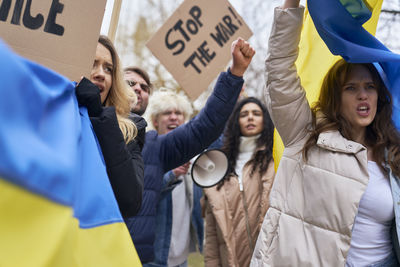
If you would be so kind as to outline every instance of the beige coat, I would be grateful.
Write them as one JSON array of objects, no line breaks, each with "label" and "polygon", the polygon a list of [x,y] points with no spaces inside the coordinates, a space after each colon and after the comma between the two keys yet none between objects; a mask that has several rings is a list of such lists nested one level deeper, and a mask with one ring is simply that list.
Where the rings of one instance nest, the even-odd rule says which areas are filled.
[{"label": "beige coat", "polygon": [[249,266],[251,257],[253,251],[250,246],[254,247],[265,214],[269,206],[269,194],[274,178],[275,171],[273,161],[271,161],[265,174],[261,178],[257,170],[250,178],[251,164],[246,164],[243,169],[243,183],[246,203],[248,208],[249,227],[250,229],[252,242],[250,243],[246,225],[246,216],[242,194],[239,190],[239,183],[236,176],[232,176],[228,182],[227,180],[218,192],[216,186],[204,190],[206,201],[206,240],[204,252],[206,267],[222,266],[231,267],[244,267]]},{"label": "beige coat", "polygon": [[368,183],[367,156],[367,149],[360,144],[347,140],[337,131],[323,133],[318,137],[317,145],[310,149],[308,163],[304,162],[301,151],[308,136],[306,129],[312,120],[311,113],[304,91],[300,84],[294,64],[298,54],[298,45],[304,8],[282,10],[278,8],[275,11],[275,20],[269,42],[269,49],[266,62],[266,88],[265,97],[271,117],[286,147],[281,160],[270,196],[270,207],[264,220],[252,259],[251,266],[336,266],[344,266],[350,246],[352,229],[359,203]]}]

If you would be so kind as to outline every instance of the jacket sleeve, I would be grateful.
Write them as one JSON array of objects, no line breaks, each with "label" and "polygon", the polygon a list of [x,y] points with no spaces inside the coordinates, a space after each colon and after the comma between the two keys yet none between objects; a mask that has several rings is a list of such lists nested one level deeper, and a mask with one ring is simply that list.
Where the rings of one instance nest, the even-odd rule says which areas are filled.
[{"label": "jacket sleeve", "polygon": [[200,153],[210,145],[213,141],[217,139],[222,132],[227,121],[235,105],[244,82],[242,78],[235,76],[228,71],[221,73],[219,77],[213,92],[208,99],[205,106],[195,118],[173,130],[167,134],[159,136],[160,144],[160,160],[163,164],[164,173],[189,161],[191,158]]},{"label": "jacket sleeve", "polygon": [[215,267],[222,266],[220,261],[219,248],[219,244],[217,236],[216,227],[216,222],[214,216],[211,211],[211,207],[209,206],[208,201],[205,201],[206,205],[206,216],[205,214],[206,221],[205,226],[206,224],[206,231],[205,238],[206,236],[204,251],[204,257],[205,267]]},{"label": "jacket sleeve", "polygon": [[221,149],[223,145],[224,138],[222,137],[225,135],[221,134],[218,138],[217,140],[216,140],[207,148],[208,150],[213,149]]},{"label": "jacket sleeve", "polygon": [[274,162],[272,159],[269,163],[268,169],[267,169],[266,173],[262,176],[261,180],[262,184],[261,203],[261,211],[260,222],[260,226],[262,223],[265,215],[269,207],[269,198],[271,190],[274,181],[275,175]]},{"label": "jacket sleeve", "polygon": [[109,179],[121,213],[123,217],[131,217],[137,214],[141,206],[143,189],[144,164],[141,154],[141,150],[138,144],[132,140],[127,146],[119,127],[114,107],[108,107],[103,109],[101,115],[97,117],[91,117],[91,121],[103,154]]},{"label": "jacket sleeve", "polygon": [[305,92],[301,85],[296,69],[295,62],[298,56],[298,47],[302,25],[304,7],[286,9],[276,8],[270,37],[267,56],[265,64],[265,78],[266,82],[265,97],[268,109],[274,124],[280,135],[286,147],[304,138],[307,133],[306,128],[312,121],[311,111],[306,96]]},{"label": "jacket sleeve", "polygon": [[163,178],[161,194],[160,199],[164,198],[167,194],[171,192],[175,187],[181,183],[182,183],[182,179],[179,179],[179,175],[177,178],[175,175],[172,170],[164,174]]}]

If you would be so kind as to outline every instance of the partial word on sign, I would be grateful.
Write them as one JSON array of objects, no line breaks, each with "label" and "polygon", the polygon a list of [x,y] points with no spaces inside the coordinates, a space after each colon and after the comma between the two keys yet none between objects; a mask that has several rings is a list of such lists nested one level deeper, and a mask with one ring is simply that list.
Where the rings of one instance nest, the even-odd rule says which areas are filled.
[{"label": "partial word on sign", "polygon": [[198,33],[200,28],[204,25],[200,22],[201,10],[198,6],[194,6],[190,9],[189,13],[192,17],[185,22],[178,20],[173,27],[169,29],[165,37],[165,41],[166,47],[170,50],[177,48],[173,53],[173,55],[177,55],[181,53],[185,48],[185,43],[181,38],[171,43],[171,33],[178,31],[181,34],[185,41],[191,41],[190,35],[194,35]]},{"label": "partial word on sign", "polygon": [[[219,47],[222,47],[226,44],[239,28],[243,24],[238,20],[236,15],[229,6],[229,10],[233,16],[233,19],[230,14],[226,15],[222,17],[222,21],[217,24],[215,28],[216,32],[214,33],[210,33],[210,35],[214,41],[218,44]],[[184,63],[184,67],[186,68],[190,66],[200,75],[201,71],[199,63],[204,67],[206,67],[216,55],[215,51],[211,52],[207,45],[207,41],[204,41],[188,58]],[[237,23],[233,20],[236,18]],[[201,15],[201,11],[197,14]],[[183,44],[182,51],[184,48]]]},{"label": "partial word on sign", "polygon": [[[53,34],[62,36],[64,33],[64,27],[56,23],[57,14],[62,13],[64,5],[57,0],[53,0],[49,10],[45,25],[44,22],[44,16],[39,13],[34,16],[31,14],[31,10],[32,0],[26,0],[25,10],[23,10],[25,0],[18,0],[14,1],[10,0],[3,0],[0,6],[0,21],[7,21],[9,15],[12,2],[16,2],[12,13],[11,24],[17,25],[21,25],[21,16],[23,11],[22,21],[23,25],[28,29],[37,30],[44,25],[44,31]],[[40,0],[36,0],[36,3],[42,4]]]}]

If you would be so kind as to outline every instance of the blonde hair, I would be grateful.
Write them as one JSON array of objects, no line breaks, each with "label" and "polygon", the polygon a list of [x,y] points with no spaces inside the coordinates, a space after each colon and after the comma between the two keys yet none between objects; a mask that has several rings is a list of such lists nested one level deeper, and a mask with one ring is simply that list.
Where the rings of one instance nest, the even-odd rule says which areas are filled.
[{"label": "blonde hair", "polygon": [[122,71],[119,58],[115,48],[110,39],[104,35],[100,35],[98,42],[108,49],[111,54],[113,63],[112,76],[112,85],[108,94],[105,101],[105,106],[111,106],[115,107],[116,113],[117,118],[120,129],[123,134],[126,143],[128,143],[136,137],[137,133],[137,129],[135,125],[129,118],[130,111],[131,109],[131,105],[135,105],[137,101],[137,97],[135,93],[131,90],[123,78]]},{"label": "blonde hair", "polygon": [[179,94],[177,94],[173,89],[161,88],[157,91],[152,94],[151,100],[147,109],[144,115],[148,123],[148,130],[154,130],[155,128],[153,124],[153,120],[155,120],[159,114],[171,109],[175,109],[181,111],[185,118],[185,123],[189,120],[193,112],[192,106],[190,102],[186,96]]}]

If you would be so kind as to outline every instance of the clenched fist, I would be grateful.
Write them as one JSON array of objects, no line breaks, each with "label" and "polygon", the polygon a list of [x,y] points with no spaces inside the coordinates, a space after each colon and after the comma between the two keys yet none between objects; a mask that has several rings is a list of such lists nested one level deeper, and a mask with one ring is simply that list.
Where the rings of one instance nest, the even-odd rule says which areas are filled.
[{"label": "clenched fist", "polygon": [[233,61],[230,70],[233,75],[240,77],[242,77],[244,73],[249,65],[255,53],[255,51],[248,42],[239,37],[239,38],[232,43],[231,49],[232,57]]}]

